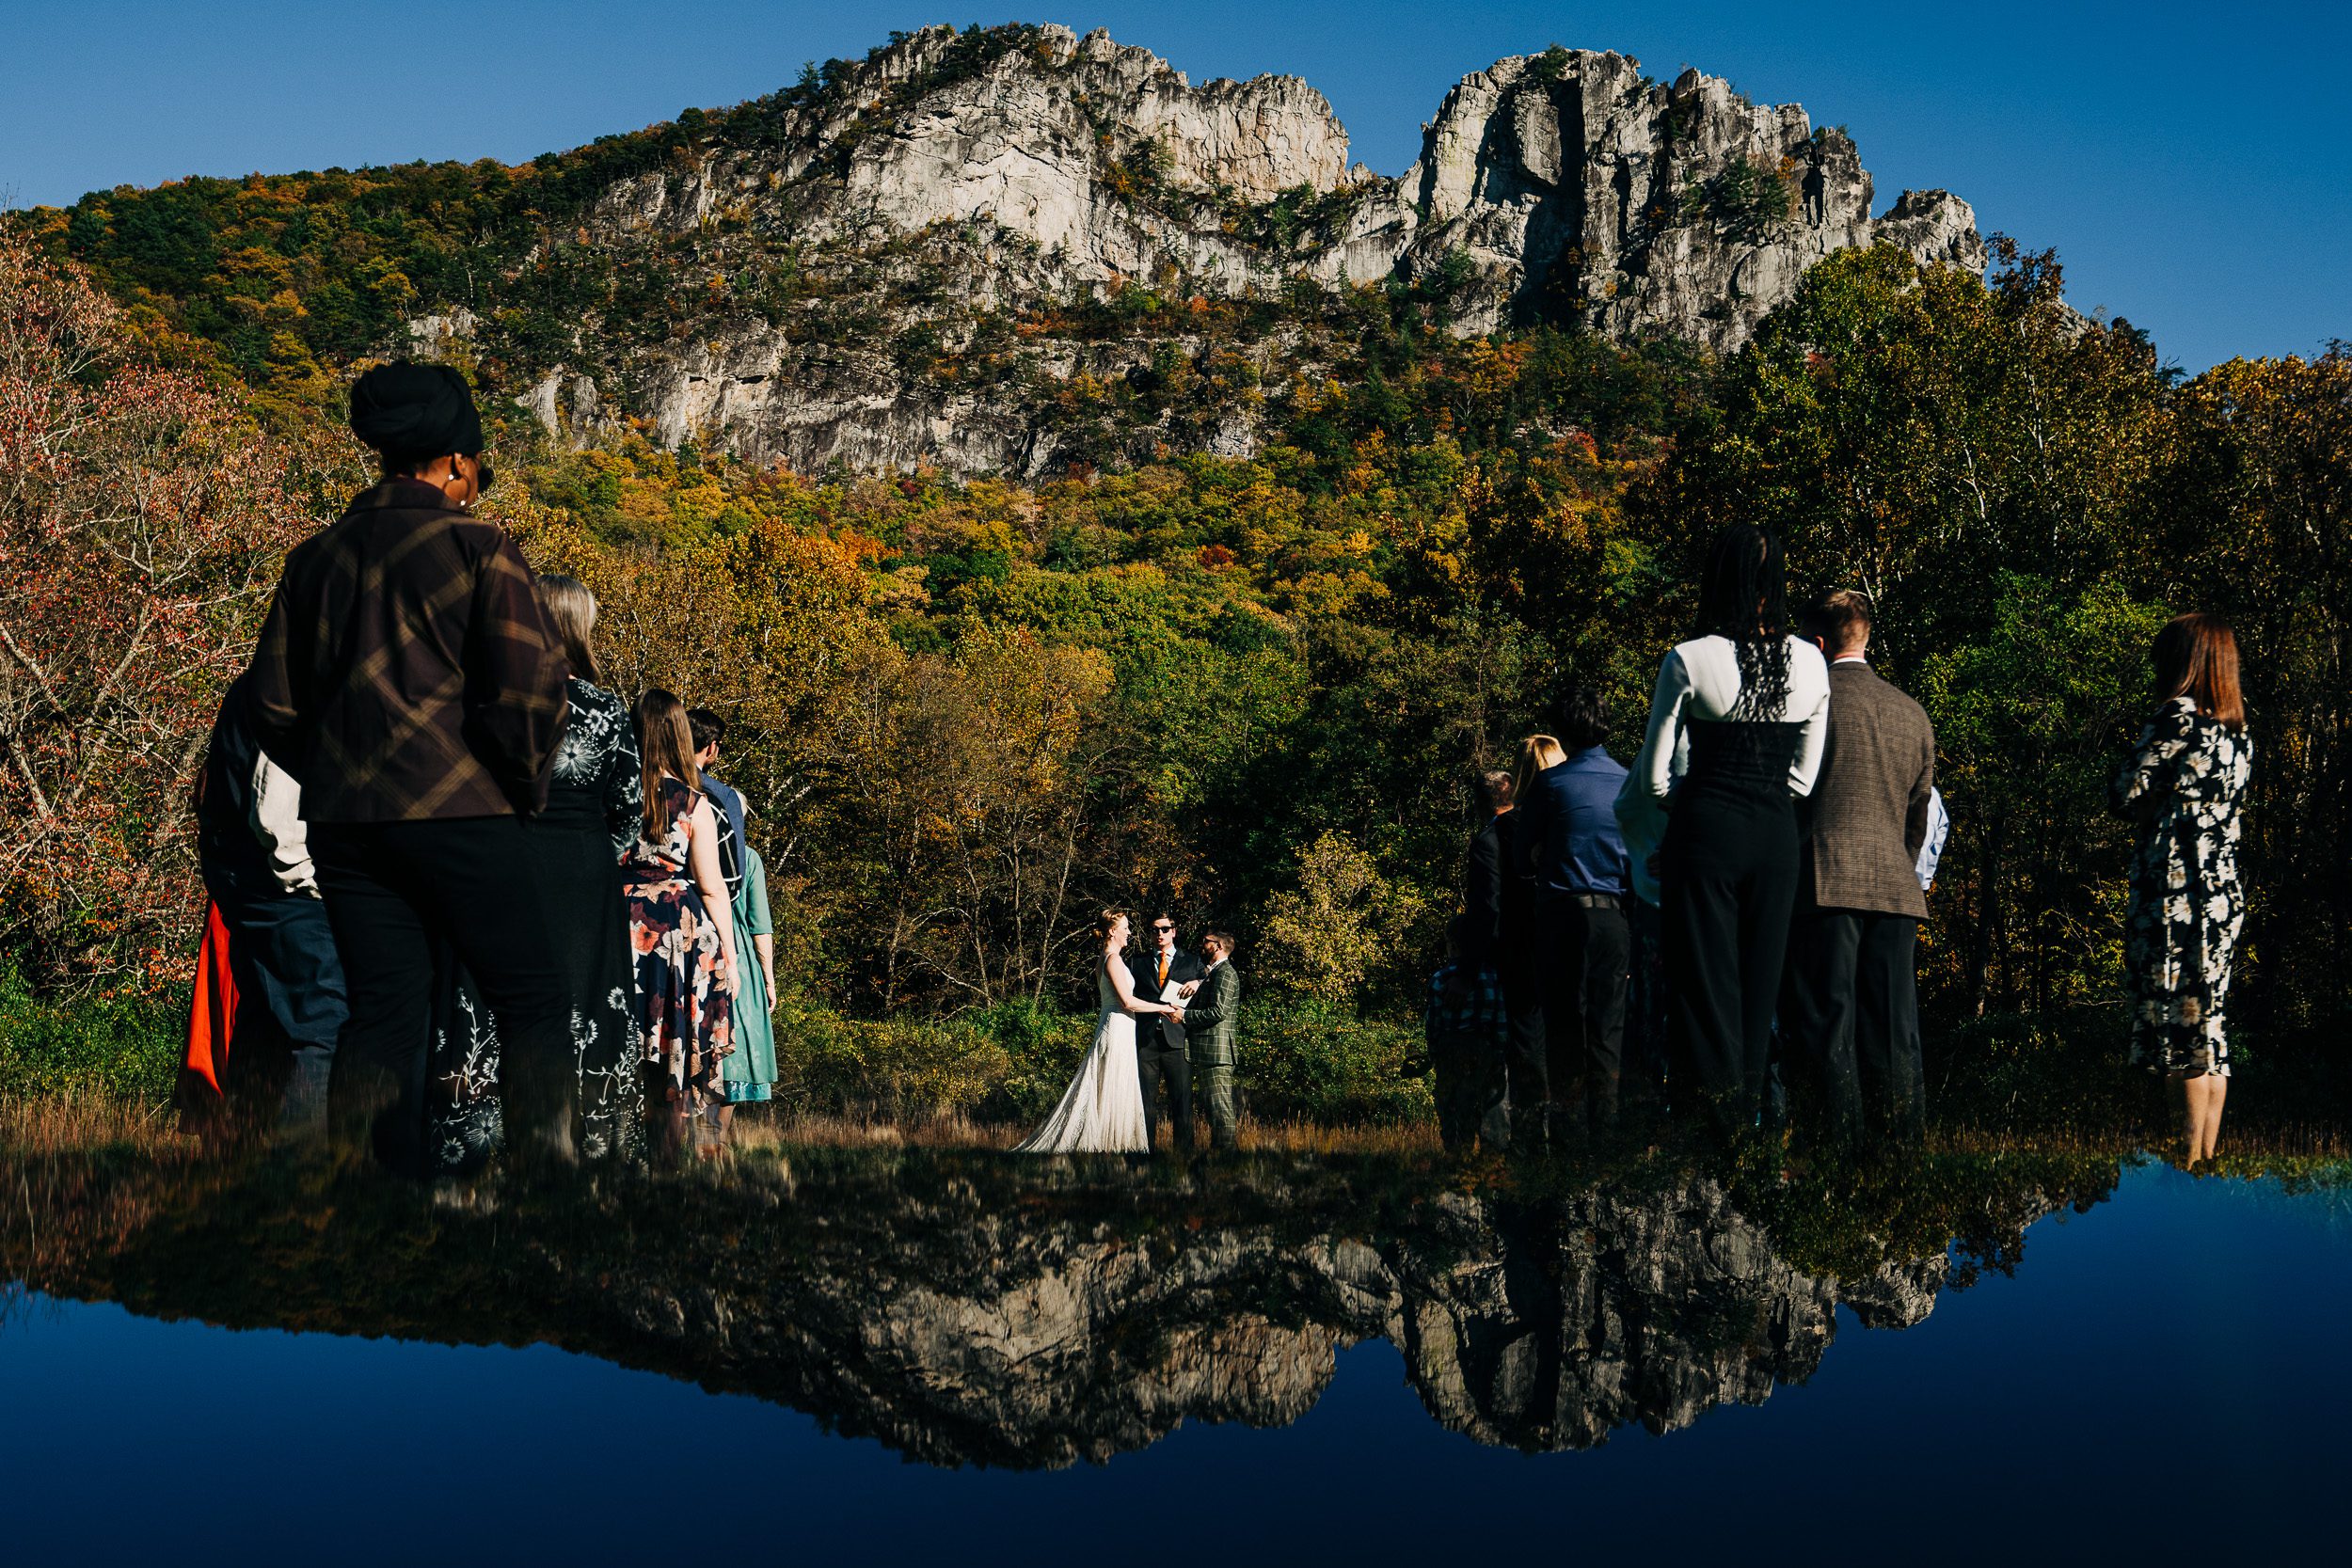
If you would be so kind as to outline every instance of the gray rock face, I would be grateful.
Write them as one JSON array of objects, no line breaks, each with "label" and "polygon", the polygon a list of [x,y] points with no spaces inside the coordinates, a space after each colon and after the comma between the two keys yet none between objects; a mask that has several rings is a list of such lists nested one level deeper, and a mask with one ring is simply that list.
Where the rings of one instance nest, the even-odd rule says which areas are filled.
[{"label": "gray rock face", "polygon": [[[1927,261],[1982,270],[1986,254],[1968,204],[1944,191],[1908,192],[1875,218],[1871,180],[1842,130],[1815,130],[1800,106],[1759,106],[1695,70],[1663,86],[1625,55],[1563,50],[1509,58],[1462,79],[1425,129],[1421,157],[1398,179],[1348,166],[1346,134],[1319,92],[1293,76],[1195,85],[1149,52],[1052,25],[989,39],[928,27],[849,70],[832,91],[720,127],[662,166],[614,179],[573,235],[551,238],[532,265],[675,269],[669,330],[654,336],[637,320],[581,321],[571,361],[526,365],[527,406],[556,435],[587,441],[632,418],[667,444],[687,438],[803,467],[1039,471],[1066,445],[1044,408],[1074,377],[1138,374],[1157,346],[1068,327],[1071,303],[1143,288],[1164,301],[1270,299],[1304,279],[1327,287],[1396,279],[1445,291],[1457,334],[1549,320],[1627,340],[1661,333],[1732,351],[1823,256],[1883,240]],[[1256,436],[1227,408],[1196,428],[1170,422],[1145,443],[1225,451],[1254,450]],[[1261,346],[1268,374],[1312,366],[1312,344]],[[550,374],[568,388],[588,377],[590,418],[543,392]],[[446,311],[414,324],[419,341],[457,331]]]},{"label": "gray rock face", "polygon": [[1465,252],[1478,267],[1480,309],[1464,320],[1469,330],[1491,330],[1530,315],[1571,319],[1615,338],[1661,330],[1725,350],[1737,347],[1814,262],[1836,250],[1887,240],[1923,260],[1982,269],[1987,259],[1968,205],[1946,192],[1905,193],[1882,222],[1871,219],[1872,182],[1842,130],[1813,130],[1802,107],[1751,105],[1722,80],[1689,70],[1670,87],[1652,82],[1633,58],[1613,53],[1562,51],[1504,60],[1457,85],[1424,135],[1423,153],[1398,186],[1413,214],[1404,264],[1424,271],[1452,250]]}]

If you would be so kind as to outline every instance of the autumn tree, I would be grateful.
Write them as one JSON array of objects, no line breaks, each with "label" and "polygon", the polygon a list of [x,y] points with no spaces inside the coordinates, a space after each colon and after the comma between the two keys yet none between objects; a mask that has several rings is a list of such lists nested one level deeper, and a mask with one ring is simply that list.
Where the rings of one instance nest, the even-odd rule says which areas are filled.
[{"label": "autumn tree", "polygon": [[200,896],[192,853],[190,792],[221,691],[246,659],[285,548],[317,521],[300,500],[350,458],[329,442],[306,450],[262,434],[233,401],[130,353],[119,312],[73,269],[39,261],[17,243],[0,240],[0,938],[37,974],[98,978],[184,971]]}]

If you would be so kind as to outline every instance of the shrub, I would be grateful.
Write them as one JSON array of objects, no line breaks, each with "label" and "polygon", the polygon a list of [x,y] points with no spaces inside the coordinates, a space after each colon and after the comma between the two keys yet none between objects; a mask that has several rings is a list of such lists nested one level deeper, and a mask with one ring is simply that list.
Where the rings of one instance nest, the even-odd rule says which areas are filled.
[{"label": "shrub", "polygon": [[35,995],[12,966],[0,965],[0,1098],[94,1095],[154,1105],[164,1102],[172,1091],[182,1053],[188,996],[183,987],[149,994],[94,995],[58,1004]]}]

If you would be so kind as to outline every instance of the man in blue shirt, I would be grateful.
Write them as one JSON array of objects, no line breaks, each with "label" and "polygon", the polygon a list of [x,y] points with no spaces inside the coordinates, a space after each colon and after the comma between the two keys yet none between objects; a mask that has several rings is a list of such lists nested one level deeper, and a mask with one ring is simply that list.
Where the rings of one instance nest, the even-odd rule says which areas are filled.
[{"label": "man in blue shirt", "polygon": [[1556,709],[1555,731],[1566,759],[1534,776],[1519,806],[1516,845],[1528,858],[1535,885],[1535,947],[1544,974],[1546,1126],[1570,1109],[1572,1085],[1581,1078],[1583,1115],[1596,1129],[1613,1125],[1617,1111],[1631,938],[1627,912],[1631,865],[1613,806],[1628,771],[1603,749],[1608,731],[1605,703],[1597,689],[1580,684],[1570,689]]}]

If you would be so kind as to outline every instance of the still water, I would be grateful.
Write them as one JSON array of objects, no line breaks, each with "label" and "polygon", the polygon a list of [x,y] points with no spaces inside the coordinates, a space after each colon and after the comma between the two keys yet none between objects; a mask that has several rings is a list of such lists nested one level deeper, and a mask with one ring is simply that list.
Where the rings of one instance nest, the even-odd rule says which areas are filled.
[{"label": "still water", "polygon": [[1637,1552],[1644,1560],[1944,1561],[2168,1553],[2333,1554],[2352,1402],[2352,1216],[2344,1189],[2189,1178],[2160,1165],[2089,1156],[1943,1156],[1815,1175],[1670,1167],[1507,1183],[1375,1164],[1274,1161],[1211,1172],[1022,1165],[998,1156],[815,1155],[720,1180],[502,1191],[493,1205],[457,1210],[393,1186],[268,1164],[163,1188],[86,1182],[40,1210],[51,1234],[14,1240],[16,1284],[0,1306],[0,1480],[11,1560],[343,1561],[907,1560],[1327,1561]]}]

